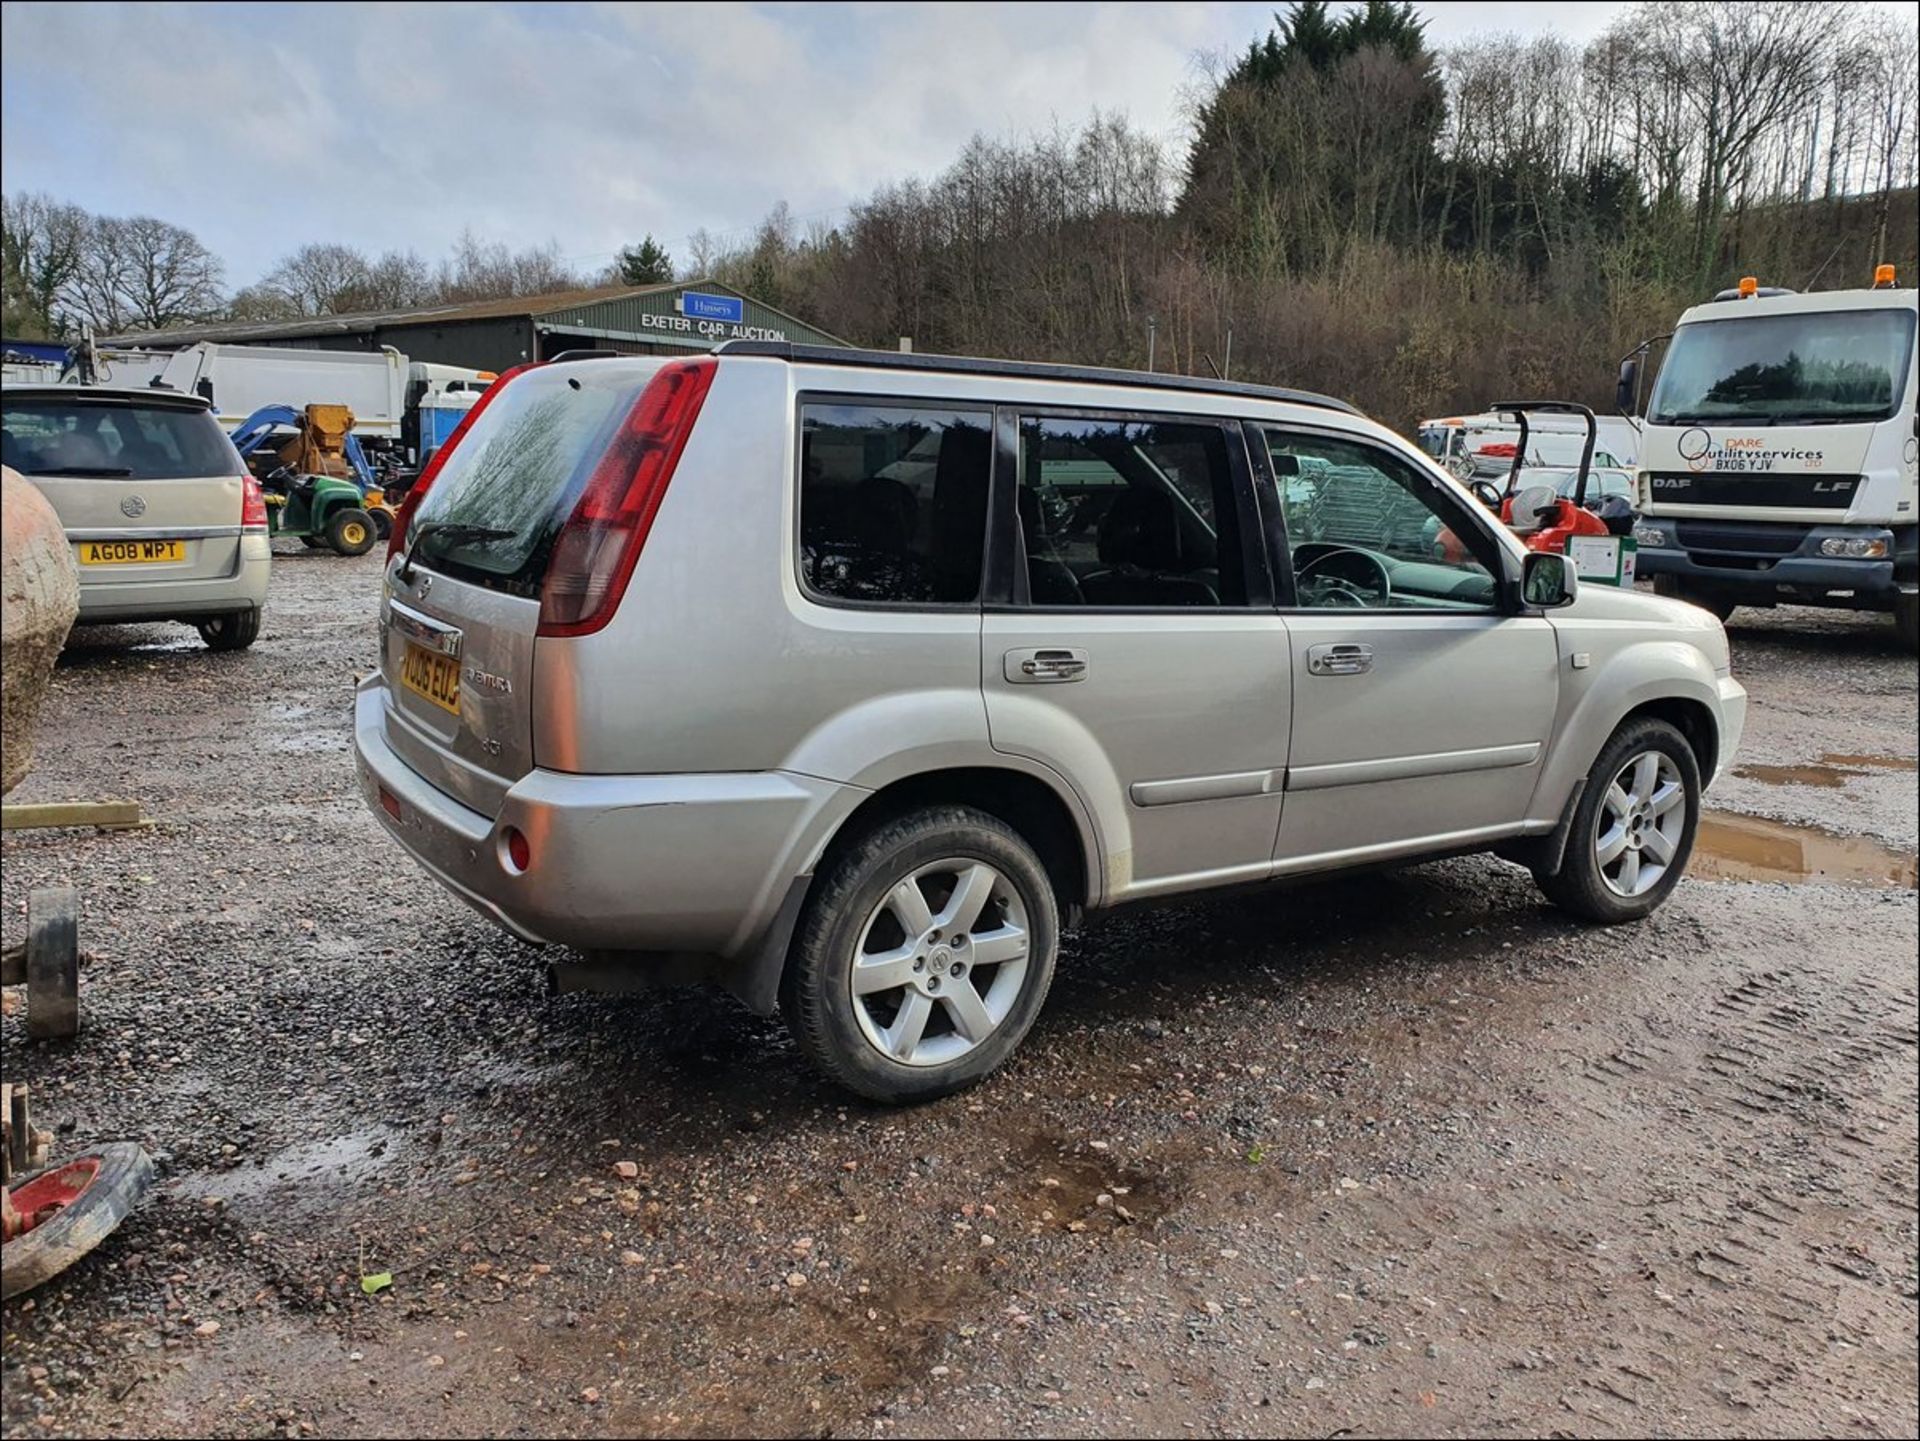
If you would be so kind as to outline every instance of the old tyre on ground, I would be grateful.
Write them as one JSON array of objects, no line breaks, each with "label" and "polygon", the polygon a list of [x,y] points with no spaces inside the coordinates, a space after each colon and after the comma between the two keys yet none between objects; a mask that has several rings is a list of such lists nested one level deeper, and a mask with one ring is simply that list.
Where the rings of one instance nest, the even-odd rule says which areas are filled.
[{"label": "old tyre on ground", "polygon": [[1702,783],[1697,760],[1686,738],[1668,722],[1648,718],[1628,721],[1611,738],[1592,767],[1575,813],[1560,869],[1552,875],[1536,871],[1535,879],[1550,901],[1581,918],[1605,925],[1643,918],[1663,902],[1684,873],[1697,834]]},{"label": "old tyre on ground", "polygon": [[969,807],[947,806],[913,811],[870,830],[826,862],[803,912],[790,953],[782,997],[788,1023],[803,1052],[827,1076],[863,1096],[892,1104],[935,1098],[970,1086],[999,1066],[1023,1038],[1046,999],[1057,951],[1058,908],[1050,879],[1031,847],[1005,822]]},{"label": "old tyre on ground", "polygon": [[153,1182],[151,1159],[137,1143],[123,1142],[104,1145],[90,1155],[43,1171],[12,1187],[8,1194],[10,1204],[25,1220],[44,1212],[47,1217],[0,1248],[0,1295],[8,1300],[52,1280],[104,1240],[130,1212]]},{"label": "old tyre on ground", "polygon": [[257,607],[204,618],[195,623],[205,644],[214,651],[236,651],[250,646],[258,637],[263,612]]},{"label": "old tyre on ground", "polygon": [[32,888],[28,900],[28,937],[26,949],[27,1025],[28,1035],[37,1040],[62,1039],[77,1035],[80,1025],[78,974],[80,891],[69,885]]},{"label": "old tyre on ground", "polygon": [[334,512],[328,520],[326,530],[327,540],[334,550],[343,556],[357,556],[366,553],[374,544],[377,538],[377,529],[369,513],[357,507],[347,506]]},{"label": "old tyre on ground", "polygon": [[1654,578],[1655,592],[1661,596],[1685,601],[1706,610],[1724,623],[1736,608],[1736,603],[1722,594],[1689,581],[1682,577],[1661,575]]}]

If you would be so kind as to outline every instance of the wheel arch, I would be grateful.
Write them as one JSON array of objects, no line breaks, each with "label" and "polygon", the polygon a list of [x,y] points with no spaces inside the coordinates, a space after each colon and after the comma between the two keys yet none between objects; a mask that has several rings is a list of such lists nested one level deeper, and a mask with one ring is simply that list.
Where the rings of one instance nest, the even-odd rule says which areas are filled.
[{"label": "wheel arch", "polygon": [[960,805],[976,809],[1004,821],[1032,846],[1051,879],[1063,910],[1082,907],[1098,899],[1095,883],[1099,874],[1092,830],[1077,805],[1047,781],[1030,772],[1009,766],[972,765],[941,768],[903,776],[873,791],[839,823],[810,859],[808,873],[817,877],[840,852],[874,827],[914,810],[941,805]]},{"label": "wheel arch", "polygon": [[1714,778],[1719,759],[1720,738],[1718,724],[1711,708],[1700,700],[1685,695],[1672,695],[1644,701],[1623,715],[1610,734],[1617,732],[1624,724],[1643,718],[1661,720],[1673,726],[1686,739],[1698,765],[1703,788]]},{"label": "wheel arch", "polygon": [[1096,835],[1076,799],[1063,786],[1015,765],[969,764],[940,767],[901,775],[872,790],[812,846],[772,921],[753,948],[725,966],[718,978],[756,1013],[770,1014],[776,1009],[799,921],[821,878],[836,857],[874,827],[900,815],[931,806],[960,805],[980,810],[1005,822],[1033,846],[1054,887],[1064,927],[1074,913],[1098,901],[1099,853]]}]

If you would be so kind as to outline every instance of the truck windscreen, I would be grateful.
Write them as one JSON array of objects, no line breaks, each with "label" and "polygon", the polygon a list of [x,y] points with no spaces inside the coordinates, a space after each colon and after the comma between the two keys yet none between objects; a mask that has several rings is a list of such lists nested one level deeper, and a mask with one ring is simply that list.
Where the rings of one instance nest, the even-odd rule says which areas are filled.
[{"label": "truck windscreen", "polygon": [[1651,400],[1648,418],[1653,424],[1744,424],[1830,423],[1887,419],[1904,396],[1913,361],[1915,318],[1911,309],[1877,309],[1736,317],[1688,323],[1676,333]]}]

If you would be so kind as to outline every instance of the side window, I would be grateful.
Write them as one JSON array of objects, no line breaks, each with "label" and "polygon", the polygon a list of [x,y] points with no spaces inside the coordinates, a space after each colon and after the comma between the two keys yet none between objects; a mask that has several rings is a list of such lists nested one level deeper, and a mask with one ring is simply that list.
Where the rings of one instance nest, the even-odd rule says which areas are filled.
[{"label": "side window", "polygon": [[861,404],[805,403],[801,412],[800,565],[806,586],[820,596],[857,602],[916,605],[969,603],[978,600],[991,458],[991,415],[987,412]]},{"label": "side window", "polygon": [[1031,605],[1038,607],[1239,607],[1248,604],[1237,505],[1225,429],[1215,422],[1141,421],[1084,417],[1026,417],[1021,424],[1021,463],[1017,500]]},{"label": "side window", "polygon": [[1387,607],[1463,611],[1491,610],[1496,607],[1499,557],[1493,540],[1475,525],[1453,523],[1460,515],[1425,478],[1393,454],[1368,445],[1319,435],[1268,429],[1264,432],[1280,496],[1300,607]]}]

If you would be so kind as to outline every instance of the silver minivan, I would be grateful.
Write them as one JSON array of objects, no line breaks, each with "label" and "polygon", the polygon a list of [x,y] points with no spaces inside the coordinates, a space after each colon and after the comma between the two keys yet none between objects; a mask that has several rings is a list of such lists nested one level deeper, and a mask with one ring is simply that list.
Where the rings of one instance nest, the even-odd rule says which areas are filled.
[{"label": "silver minivan", "polygon": [[1687,866],[1705,786],[1733,756],[1746,712],[1721,625],[1699,608],[1578,581],[1566,558],[1527,551],[1424,454],[1343,403],[1311,394],[1127,372],[734,341],[698,359],[596,358],[526,367],[493,387],[411,496],[387,561],[382,664],[356,696],[357,763],[366,800],[430,875],[519,937],[572,948],[553,972],[563,987],[716,980],[759,1011],[783,1010],[804,1053],[847,1088],[891,1102],[941,1095],[978,1080],[1010,1054],[1044,1003],[1063,925],[1096,907],[1486,849],[1531,867],[1548,897],[1590,922],[1632,921],[1664,901]]},{"label": "silver minivan", "polygon": [[175,620],[194,624],[209,648],[239,650],[256,640],[269,582],[271,554],[265,497],[204,399],[163,388],[11,384],[0,393],[4,462],[32,481],[59,515],[79,567],[81,624]]}]

